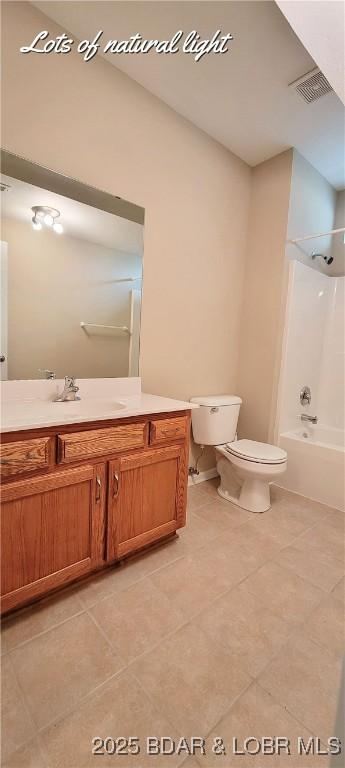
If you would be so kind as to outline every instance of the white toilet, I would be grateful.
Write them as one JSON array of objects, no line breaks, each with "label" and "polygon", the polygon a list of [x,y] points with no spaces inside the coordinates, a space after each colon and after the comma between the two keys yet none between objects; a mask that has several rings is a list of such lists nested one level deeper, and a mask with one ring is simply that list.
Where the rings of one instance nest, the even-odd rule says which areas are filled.
[{"label": "white toilet", "polygon": [[[199,408],[192,410],[192,425],[194,441],[201,446],[212,445],[216,450],[217,470],[220,476],[219,495],[242,508],[252,512],[264,512],[270,508],[270,496],[269,483],[275,480],[285,472],[287,467],[287,453],[276,446],[246,439],[236,440],[236,433],[240,407],[242,401],[240,397],[229,395],[219,395],[191,398],[191,402],[198,404]],[[233,482],[233,471],[241,483],[241,488],[238,499],[230,490]]]}]

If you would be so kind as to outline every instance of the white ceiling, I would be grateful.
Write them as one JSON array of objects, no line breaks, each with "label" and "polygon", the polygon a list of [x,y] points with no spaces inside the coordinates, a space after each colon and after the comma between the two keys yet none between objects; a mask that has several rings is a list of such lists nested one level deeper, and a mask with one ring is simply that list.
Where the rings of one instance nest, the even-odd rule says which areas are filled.
[{"label": "white ceiling", "polygon": [[[102,54],[108,61],[131,77],[251,165],[255,165],[290,147],[294,147],[338,189],[345,187],[344,138],[344,108],[335,93],[330,93],[309,106],[287,85],[315,67],[314,61],[299,40],[273,0],[264,1],[196,2],[103,1],[50,0],[32,4],[58,23],[76,39],[92,39],[98,30],[103,30],[102,44],[109,39],[125,39],[138,32],[145,38],[168,39],[180,28],[186,33],[195,29],[204,37],[211,37],[217,29],[234,34],[234,40],[227,55],[207,55],[197,64],[192,57],[182,53],[159,56],[155,53],[131,55]],[[91,68],[93,61],[84,65]]]},{"label": "white ceiling", "polygon": [[[65,235],[71,236],[115,250],[122,251],[126,253],[140,255],[143,248],[143,227],[139,224],[54,193],[40,188],[17,179],[1,174],[1,181],[11,186],[10,192],[1,192],[1,206],[3,218],[13,218],[25,221],[31,226],[32,213],[31,207],[35,205],[50,206],[58,209],[61,213],[59,220],[63,226]],[[63,236],[53,233],[53,236]]]},{"label": "white ceiling", "polygon": [[307,50],[317,61],[318,65],[341,100],[345,105],[345,73],[344,69],[345,53],[345,5],[344,0],[332,2],[328,0],[317,0],[317,2],[310,2],[310,0],[300,0],[296,4],[296,0],[276,0],[277,4]]}]

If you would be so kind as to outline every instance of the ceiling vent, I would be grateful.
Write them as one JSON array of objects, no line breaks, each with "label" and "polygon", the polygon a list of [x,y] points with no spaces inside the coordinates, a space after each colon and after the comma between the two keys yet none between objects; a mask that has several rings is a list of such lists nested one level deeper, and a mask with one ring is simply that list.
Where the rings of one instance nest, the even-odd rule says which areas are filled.
[{"label": "ceiling vent", "polygon": [[0,192],[6,192],[10,191],[12,187],[9,185],[2,182],[0,182]]},{"label": "ceiling vent", "polygon": [[289,84],[289,87],[295,90],[306,103],[312,103],[333,90],[323,73],[317,68],[316,68]]}]

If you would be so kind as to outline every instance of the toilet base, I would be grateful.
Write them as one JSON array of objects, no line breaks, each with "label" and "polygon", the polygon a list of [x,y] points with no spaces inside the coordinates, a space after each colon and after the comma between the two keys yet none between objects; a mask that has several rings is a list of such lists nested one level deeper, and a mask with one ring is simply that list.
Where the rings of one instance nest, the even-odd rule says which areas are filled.
[{"label": "toilet base", "polygon": [[248,478],[244,480],[238,499],[235,497],[226,490],[219,486],[217,490],[219,495],[226,500],[240,507],[241,508],[254,513],[262,513],[271,508],[269,483],[257,478]]}]

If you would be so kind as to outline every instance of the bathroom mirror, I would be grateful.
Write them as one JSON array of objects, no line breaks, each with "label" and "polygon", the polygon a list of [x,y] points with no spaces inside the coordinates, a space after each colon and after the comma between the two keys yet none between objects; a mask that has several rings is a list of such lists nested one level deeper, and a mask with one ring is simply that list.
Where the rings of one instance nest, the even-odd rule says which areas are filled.
[{"label": "bathroom mirror", "polygon": [[41,167],[7,152],[1,152],[1,197],[2,219],[1,246],[1,379],[61,378],[67,375],[84,378],[137,376],[139,372],[139,346],[142,279],[144,209],[121,199]]}]

